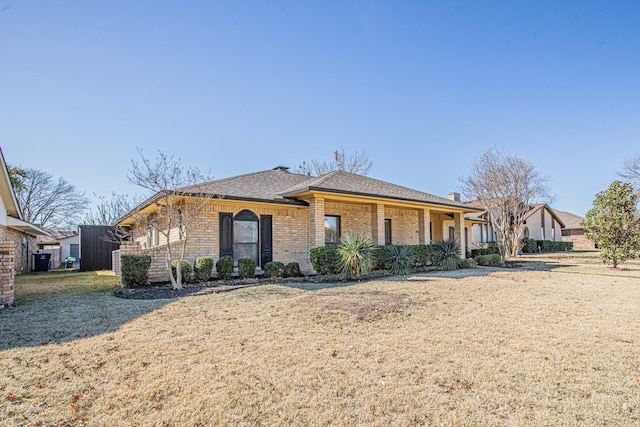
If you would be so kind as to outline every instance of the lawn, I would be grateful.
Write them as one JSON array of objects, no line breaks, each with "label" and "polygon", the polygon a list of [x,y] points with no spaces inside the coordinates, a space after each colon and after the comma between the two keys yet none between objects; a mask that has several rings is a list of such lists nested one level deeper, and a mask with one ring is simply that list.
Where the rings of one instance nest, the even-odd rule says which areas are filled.
[{"label": "lawn", "polygon": [[521,269],[479,269],[391,278],[344,286],[308,290],[289,285],[267,285],[173,300],[124,300],[111,295],[117,278],[66,276],[37,283],[41,276],[21,276],[16,285],[16,307],[0,311],[0,421],[4,425],[296,425],[631,425],[640,424],[640,316],[640,263],[628,263],[625,271],[604,271],[592,252],[546,258],[534,255],[523,258]]}]

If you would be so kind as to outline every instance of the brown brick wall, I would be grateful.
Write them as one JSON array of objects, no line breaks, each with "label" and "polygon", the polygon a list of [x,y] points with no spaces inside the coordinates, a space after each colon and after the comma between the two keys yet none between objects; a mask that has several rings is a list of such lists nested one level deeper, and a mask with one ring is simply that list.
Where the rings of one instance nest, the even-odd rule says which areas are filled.
[{"label": "brown brick wall", "polygon": [[26,273],[31,271],[33,267],[33,255],[37,249],[36,238],[1,225],[0,225],[0,242],[11,242],[14,248],[14,263],[15,273],[18,274]]},{"label": "brown brick wall", "polygon": [[392,233],[392,244],[397,245],[414,245],[419,243],[419,224],[418,211],[416,210],[392,208],[385,208],[385,218],[391,219]]},{"label": "brown brick wall", "polygon": [[14,283],[15,265],[14,254],[15,246],[13,241],[5,241],[0,244],[0,306],[3,306],[12,304],[14,300]]}]

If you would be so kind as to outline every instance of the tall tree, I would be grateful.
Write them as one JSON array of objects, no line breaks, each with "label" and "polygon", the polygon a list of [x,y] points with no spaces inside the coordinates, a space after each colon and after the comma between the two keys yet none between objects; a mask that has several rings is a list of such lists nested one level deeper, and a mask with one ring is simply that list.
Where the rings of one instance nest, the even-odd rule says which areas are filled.
[{"label": "tall tree", "polygon": [[314,159],[309,162],[303,161],[298,167],[298,172],[305,175],[313,176],[317,176],[325,174],[335,170],[344,170],[353,173],[363,175],[367,175],[373,166],[373,162],[369,158],[368,154],[362,150],[356,150],[350,153],[342,147],[335,151],[332,161],[320,160]]},{"label": "tall tree", "polygon": [[488,219],[496,234],[496,239],[503,262],[509,256],[516,256],[518,251],[522,248],[522,242],[520,238],[524,231],[525,225],[525,217],[530,208],[531,204],[550,199],[550,194],[547,179],[539,174],[532,163],[523,158],[516,155],[505,155],[495,148],[490,148],[475,160],[469,177],[460,178],[462,192],[467,200],[472,200],[473,204],[486,209]]},{"label": "tall tree", "polygon": [[[162,243],[165,247],[165,257],[167,273],[174,289],[182,289],[182,264],[191,229],[199,222],[199,217],[214,196],[212,191],[207,191],[206,184],[212,178],[195,167],[185,167],[181,161],[160,151],[154,161],[145,157],[141,149],[138,149],[139,161],[132,160],[128,178],[131,183],[139,186],[151,194],[149,201],[156,207],[151,212],[143,208],[149,205],[140,205],[141,209],[134,213],[134,218],[138,226],[144,226],[159,233],[162,237]],[[175,278],[172,273],[172,261],[177,261]],[[172,239],[177,234],[177,239]]]},{"label": "tall tree", "polygon": [[593,202],[593,207],[586,214],[585,219],[580,223],[585,229],[585,236],[596,243],[599,249],[603,263],[611,263],[615,269],[619,263],[623,263],[627,260],[636,257],[640,252],[640,222],[636,206],[639,197],[634,191],[630,182],[623,182],[616,180],[605,190],[597,194]]},{"label": "tall tree", "polygon": [[25,220],[30,223],[39,224],[46,228],[55,229],[68,228],[77,224],[85,211],[88,203],[87,197],[72,184],[61,177],[56,180],[51,173],[42,170],[27,168],[9,167],[9,174],[19,207]]}]

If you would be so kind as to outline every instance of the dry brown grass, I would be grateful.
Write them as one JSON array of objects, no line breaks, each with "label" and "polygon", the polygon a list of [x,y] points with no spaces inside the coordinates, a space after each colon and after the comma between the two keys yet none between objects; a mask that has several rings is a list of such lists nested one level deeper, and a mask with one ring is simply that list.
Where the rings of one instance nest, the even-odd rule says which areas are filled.
[{"label": "dry brown grass", "polygon": [[[289,425],[636,425],[640,423],[639,334],[640,281],[619,271],[595,276],[550,265],[549,271],[533,271],[489,269],[425,275],[310,291],[272,284],[225,293],[155,301],[123,300],[112,297],[106,289],[87,294],[64,293],[50,300],[34,299],[0,313],[0,421],[5,425]],[[51,327],[62,335],[49,338]],[[58,326],[43,326],[48,321]]]}]

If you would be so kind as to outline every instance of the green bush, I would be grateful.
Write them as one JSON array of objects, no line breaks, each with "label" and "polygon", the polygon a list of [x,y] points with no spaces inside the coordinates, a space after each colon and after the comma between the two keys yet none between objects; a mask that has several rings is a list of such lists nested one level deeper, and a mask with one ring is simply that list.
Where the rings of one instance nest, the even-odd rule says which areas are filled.
[{"label": "green bush", "polygon": [[459,268],[460,254],[460,248],[458,243],[453,240],[441,240],[433,243],[434,253],[434,265],[440,270],[455,270]]},{"label": "green bush", "polygon": [[458,265],[459,263],[459,268],[464,269],[466,269],[475,268],[477,264],[475,260],[471,258],[472,259],[460,259]]},{"label": "green bush", "polygon": [[497,265],[501,264],[501,259],[500,255],[496,254],[492,254],[488,255],[480,255],[475,258],[475,262],[476,261],[478,265],[482,265],[486,266],[493,265]]},{"label": "green bush", "polygon": [[340,272],[340,255],[336,246],[324,246],[322,247],[312,248],[310,252],[310,259],[313,267],[316,272],[321,275],[326,274],[334,274]]},{"label": "green bush", "polygon": [[216,262],[216,266],[217,276],[220,279],[227,280],[231,278],[233,271],[233,266],[234,262],[232,256],[223,256]]},{"label": "green bush", "polygon": [[299,264],[296,262],[289,262],[284,268],[284,277],[301,277],[303,276],[300,270]]},{"label": "green bush", "polygon": [[534,253],[538,251],[537,248],[537,241],[533,239],[528,238],[524,238],[523,241],[523,246],[522,251],[525,253]]},{"label": "green bush", "polygon": [[255,274],[256,266],[255,261],[251,258],[242,258],[238,260],[238,274],[240,278],[244,279],[255,278]]},{"label": "green bush", "polygon": [[[191,280],[192,268],[190,263],[186,261],[182,261],[181,265],[181,269],[182,283],[189,283]],[[172,275],[177,281],[177,270],[178,260],[174,260],[171,265]]]},{"label": "green bush", "polygon": [[477,249],[472,249],[470,252],[471,257],[474,258],[480,255],[484,255],[499,254],[499,250],[496,244],[490,243],[488,247],[487,248]]},{"label": "green bush", "polygon": [[395,275],[406,275],[411,273],[415,258],[414,252],[412,246],[395,245],[389,246],[388,255],[388,264],[391,273]]},{"label": "green bush", "polygon": [[433,263],[434,254],[434,250],[432,245],[421,244],[419,245],[413,245],[412,248],[414,257],[414,261],[413,265],[416,267],[422,267],[430,265]]},{"label": "green bush", "polygon": [[144,255],[121,255],[121,265],[122,283],[126,286],[137,286],[146,284],[148,280],[148,271],[151,264],[151,257]]},{"label": "green bush", "polygon": [[213,258],[209,256],[205,256],[196,258],[193,269],[195,281],[204,282],[209,280],[211,276],[213,268]]},{"label": "green bush", "polygon": [[352,279],[357,279],[364,275],[368,274],[371,270],[373,259],[373,246],[371,238],[365,234],[353,233],[349,233],[342,238],[338,246],[338,251],[340,255],[340,268],[343,275]]},{"label": "green bush", "polygon": [[384,246],[374,246],[373,251],[373,256],[372,269],[381,269],[385,270],[390,268],[389,263],[389,256],[391,245],[386,245]]},{"label": "green bush", "polygon": [[283,263],[277,261],[273,261],[265,264],[264,273],[266,277],[271,278],[279,278],[284,277],[285,271],[285,267]]}]

